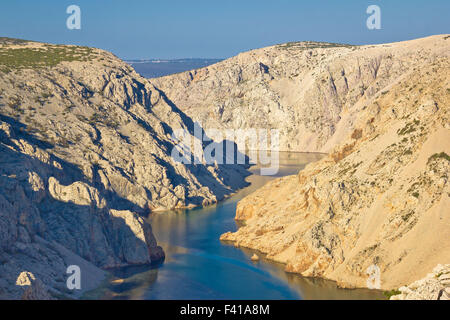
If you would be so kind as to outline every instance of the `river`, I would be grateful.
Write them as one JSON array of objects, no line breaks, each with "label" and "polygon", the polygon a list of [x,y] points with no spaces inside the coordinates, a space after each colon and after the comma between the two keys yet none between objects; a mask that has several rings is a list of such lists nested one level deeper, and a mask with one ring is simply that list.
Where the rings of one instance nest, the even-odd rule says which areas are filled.
[{"label": "river", "polygon": [[104,299],[162,299],[166,300],[177,299],[263,299],[287,299],[291,300],[308,299],[383,299],[381,292],[365,289],[356,289],[352,290],[338,288],[334,282],[317,279],[305,278],[298,275],[285,273],[283,265],[262,259],[257,262],[250,261],[253,251],[235,247],[219,240],[220,235],[228,231],[235,231],[238,227],[234,220],[237,202],[244,197],[275,177],[295,174],[308,163],[319,160],[323,155],[307,153],[280,153],[280,169],[277,176],[266,177],[260,176],[258,167],[252,167],[253,175],[247,178],[251,185],[224,201],[210,207],[151,214],[149,219],[158,242],[163,248],[166,254],[166,258],[163,264],[156,266],[129,267],[112,270],[113,277],[102,288],[100,297]]}]

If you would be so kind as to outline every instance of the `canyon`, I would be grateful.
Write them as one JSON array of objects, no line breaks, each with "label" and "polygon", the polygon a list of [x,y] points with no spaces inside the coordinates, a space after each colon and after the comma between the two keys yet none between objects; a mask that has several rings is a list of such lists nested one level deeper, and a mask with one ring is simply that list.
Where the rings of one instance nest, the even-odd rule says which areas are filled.
[{"label": "canyon", "polygon": [[[450,146],[449,104],[450,80],[449,59],[450,35],[437,35],[426,38],[390,44],[358,46],[315,42],[295,42],[254,50],[200,69],[153,79],[144,79],[128,65],[109,52],[87,47],[55,45],[0,37],[0,299],[36,298],[78,298],[104,281],[110,268],[162,262],[164,255],[145,216],[162,211],[212,205],[247,186],[248,166],[235,164],[179,163],[170,154],[177,142],[172,135],[182,129],[196,144],[195,126],[223,131],[257,128],[280,131],[279,151],[328,153],[325,158],[309,165],[297,174],[273,180],[240,201],[236,211],[236,218],[242,226],[235,232],[222,234],[221,240],[258,251],[258,255],[285,264],[287,272],[333,280],[344,288],[367,287],[367,269],[374,264],[381,269],[381,289],[395,289],[422,278],[437,265],[450,263],[450,245],[448,235],[450,223],[448,178]],[[83,277],[82,291],[68,291],[64,281],[68,265],[79,265],[88,277]]]}]

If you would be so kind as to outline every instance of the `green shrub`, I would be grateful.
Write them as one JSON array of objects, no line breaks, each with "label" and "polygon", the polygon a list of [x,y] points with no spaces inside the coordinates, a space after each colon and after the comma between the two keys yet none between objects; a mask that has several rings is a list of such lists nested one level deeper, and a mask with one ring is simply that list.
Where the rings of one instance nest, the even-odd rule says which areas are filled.
[{"label": "green shrub", "polygon": [[405,135],[413,132],[417,130],[417,128],[416,128],[420,123],[420,121],[418,120],[414,120],[414,121],[409,123],[403,128],[397,131],[398,135]]},{"label": "green shrub", "polygon": [[387,299],[389,299],[393,296],[401,294],[401,293],[398,289],[394,289],[389,291],[384,291],[383,294]]}]

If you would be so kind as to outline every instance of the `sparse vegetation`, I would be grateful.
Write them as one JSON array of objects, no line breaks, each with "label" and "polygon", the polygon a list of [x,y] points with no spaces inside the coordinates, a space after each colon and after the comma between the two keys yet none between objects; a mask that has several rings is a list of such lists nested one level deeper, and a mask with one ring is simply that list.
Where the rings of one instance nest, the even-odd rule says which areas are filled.
[{"label": "sparse vegetation", "polygon": [[351,137],[353,139],[357,140],[361,138],[362,136],[362,129],[355,129],[352,134]]},{"label": "sparse vegetation", "polygon": [[290,42],[283,44],[278,45],[278,48],[287,50],[292,49],[305,49],[303,50],[311,49],[324,48],[322,49],[333,48],[340,48],[338,47],[353,48],[357,46],[353,45],[345,44],[333,43],[321,42],[307,41],[304,41],[300,42]]},{"label": "sparse vegetation", "polygon": [[21,97],[14,96],[16,97],[10,97],[8,103],[7,103],[10,108],[13,109],[19,109],[22,102],[20,98]]},{"label": "sparse vegetation", "polygon": [[48,103],[49,98],[53,97],[54,96],[53,94],[44,92],[40,96],[36,96],[34,100],[35,102],[41,104],[39,105],[43,106],[47,103]]},{"label": "sparse vegetation", "polygon": [[113,118],[117,115],[110,115],[105,111],[107,110],[99,110],[98,112],[94,112],[88,120],[82,116],[78,115],[77,116],[79,120],[85,122],[87,121],[90,125],[101,124],[105,125],[105,126],[113,129],[117,129],[120,125],[118,121]]},{"label": "sparse vegetation", "polygon": [[[32,47],[10,47],[6,46],[0,47],[0,70],[7,73],[14,69],[21,69],[47,67],[55,66],[64,61],[90,61],[93,57],[93,49],[88,47],[68,46],[43,44],[39,44]],[[28,42],[24,41],[14,44],[25,44]],[[8,42],[8,44],[13,44],[14,42]]]},{"label": "sparse vegetation", "polygon": [[409,221],[411,217],[413,217],[415,212],[411,210],[409,211],[407,211],[409,212],[405,214],[401,217],[404,222],[408,222]]},{"label": "sparse vegetation", "polygon": [[404,135],[409,134],[417,130],[417,127],[420,123],[420,121],[416,119],[414,121],[409,123],[402,129],[401,129],[397,132],[399,136],[400,135]]},{"label": "sparse vegetation", "polygon": [[71,105],[66,106],[64,112],[71,112],[76,106],[73,104],[69,104]]},{"label": "sparse vegetation", "polygon": [[428,160],[428,164],[435,160],[439,159],[443,159],[449,161],[450,161],[450,156],[444,152],[440,152],[442,153],[437,153],[431,156]]},{"label": "sparse vegetation", "polygon": [[404,151],[403,155],[412,155],[413,153],[411,149],[408,149]]},{"label": "sparse vegetation", "polygon": [[373,79],[376,79],[380,68],[383,58],[381,55],[370,60],[369,65],[369,69],[372,75]]}]

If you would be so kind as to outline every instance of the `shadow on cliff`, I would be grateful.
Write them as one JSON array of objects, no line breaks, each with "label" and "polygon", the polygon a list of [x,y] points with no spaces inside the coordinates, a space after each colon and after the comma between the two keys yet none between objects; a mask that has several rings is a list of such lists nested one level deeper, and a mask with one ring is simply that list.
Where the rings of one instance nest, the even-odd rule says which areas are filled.
[{"label": "shadow on cliff", "polygon": [[[238,189],[243,188],[249,185],[244,178],[252,174],[247,169],[251,167],[250,159],[247,155],[240,152],[234,141],[224,140],[219,143],[213,141],[206,133],[199,123],[195,122],[174,104],[163,91],[156,87],[154,87],[160,95],[164,102],[170,107],[172,112],[179,115],[187,131],[192,137],[200,136],[203,151],[208,145],[213,151],[210,155],[214,158],[216,157],[215,150],[221,150],[223,157],[217,166],[221,176],[223,184],[218,183],[216,178],[206,167],[200,160],[193,155],[188,159],[188,163],[184,163],[187,169],[198,179],[200,183],[213,189],[218,200],[222,200],[225,196],[229,195]],[[166,134],[173,135],[173,130],[166,122],[161,121]],[[193,197],[189,199],[194,203],[199,204],[204,200],[202,197]],[[175,146],[169,143],[165,143],[167,150],[172,150]],[[234,172],[237,174],[229,177],[225,172]],[[244,159],[243,164],[238,164],[238,159]],[[226,158],[231,153],[233,158]],[[229,150],[231,145],[232,150]]]}]

